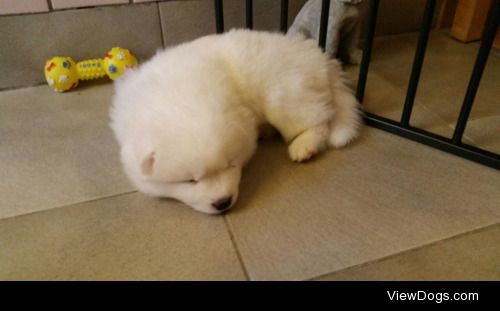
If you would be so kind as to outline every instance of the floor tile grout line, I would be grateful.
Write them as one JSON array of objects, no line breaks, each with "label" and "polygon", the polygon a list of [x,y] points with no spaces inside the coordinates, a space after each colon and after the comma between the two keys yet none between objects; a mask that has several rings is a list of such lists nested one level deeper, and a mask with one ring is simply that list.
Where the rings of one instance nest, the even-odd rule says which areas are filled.
[{"label": "floor tile grout line", "polygon": [[48,84],[45,82],[41,81],[30,85],[21,85],[17,86],[7,87],[0,88],[0,93],[2,92],[6,92],[20,90],[32,88],[38,87]]},{"label": "floor tile grout line", "polygon": [[[435,118],[435,119],[440,123],[435,125],[439,126],[444,126],[454,131],[454,127],[443,117],[437,112],[428,107],[422,102],[417,98],[416,100],[415,98],[415,106],[419,106],[421,107]],[[375,70],[374,71],[378,76],[378,78],[389,84],[395,88],[403,92],[404,94],[404,90],[400,90],[400,86],[399,88],[398,85],[382,76]],[[463,136],[472,141],[474,141],[467,136],[465,135]],[[424,129],[425,131],[425,128],[421,128]]]},{"label": "floor tile grout line", "polygon": [[369,261],[364,262],[347,267],[337,270],[321,274],[317,276],[310,278],[306,279],[306,281],[314,281],[327,276],[336,274],[350,269],[368,266],[374,264],[376,264],[389,259],[395,258],[398,256],[406,254],[415,252],[428,247],[431,247],[438,244],[452,241],[469,235],[478,233],[489,230],[496,226],[500,226],[500,222],[495,223],[487,225],[483,227],[478,228],[467,231],[448,237],[422,245],[412,248],[408,249],[392,254]]},{"label": "floor tile grout line", "polygon": [[[440,123],[435,125],[438,126],[443,126],[454,131],[455,128],[452,123],[449,122],[437,112],[432,109],[417,99],[415,99],[415,107],[419,106],[434,117],[434,118]],[[385,82],[391,85],[395,88],[399,89],[399,87],[394,83],[384,78],[383,76],[379,75],[379,79],[381,79]],[[464,137],[472,143],[474,144],[476,143],[474,139],[473,139],[465,133],[464,132]],[[421,127],[420,126],[421,129],[426,130],[425,128]],[[376,70],[373,71],[378,74]]]},{"label": "floor tile grout line", "polygon": [[[454,124],[449,122],[437,112],[436,112],[429,107],[422,103],[419,103],[419,105],[423,107],[425,110],[431,114],[440,121],[444,123],[446,126],[447,127],[453,131],[455,130],[455,128]],[[475,143],[475,141],[470,137],[464,133],[463,137],[464,137],[470,141],[470,142]]]},{"label": "floor tile grout line", "polygon": [[10,220],[15,218],[22,217],[45,212],[77,205],[82,204],[94,202],[102,200],[114,198],[138,192],[137,190],[131,190],[133,191],[121,192],[123,193],[114,194],[107,196],[97,197],[86,200],[70,203],[45,209],[41,210],[38,210],[22,214],[0,218],[0,222],[6,220]]},{"label": "floor tile grout line", "polygon": [[245,264],[241,253],[237,245],[236,239],[234,233],[231,228],[231,226],[227,217],[227,216],[223,215],[224,223],[226,227],[228,233],[230,237],[231,243],[232,243],[236,253],[239,262],[244,274],[247,281],[251,281],[251,279]]}]

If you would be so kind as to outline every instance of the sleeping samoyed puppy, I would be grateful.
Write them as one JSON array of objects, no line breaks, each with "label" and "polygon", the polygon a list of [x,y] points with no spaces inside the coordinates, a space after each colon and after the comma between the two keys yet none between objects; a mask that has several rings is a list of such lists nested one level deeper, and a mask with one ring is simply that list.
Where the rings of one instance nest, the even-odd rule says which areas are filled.
[{"label": "sleeping samoyed puppy", "polygon": [[259,128],[267,124],[277,129],[287,144],[289,156],[293,161],[300,162],[307,160],[326,147],[342,147],[357,136],[360,125],[360,113],[357,101],[345,83],[340,64],[324,55],[315,41],[273,33],[244,30],[233,30],[224,34],[207,36],[157,53],[153,58],[136,69],[130,71],[117,81],[110,114],[112,128],[119,144],[121,158],[126,174],[139,190],[153,196],[175,198],[201,212],[215,214],[228,210],[236,203],[242,169],[256,150]]}]

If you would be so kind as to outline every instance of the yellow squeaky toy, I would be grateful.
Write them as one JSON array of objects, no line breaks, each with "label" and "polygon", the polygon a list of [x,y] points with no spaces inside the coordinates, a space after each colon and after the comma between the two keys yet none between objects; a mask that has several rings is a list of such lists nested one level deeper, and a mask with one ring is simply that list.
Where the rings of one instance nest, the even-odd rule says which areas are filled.
[{"label": "yellow squeaky toy", "polygon": [[54,57],[48,60],[45,65],[45,75],[47,83],[57,92],[63,92],[75,88],[78,84],[79,80],[88,80],[95,79],[107,76],[112,80],[114,80],[123,74],[128,69],[137,66],[137,60],[130,50],[117,47],[114,47],[107,53],[103,59],[97,59],[85,60],[77,63],[70,57]]}]

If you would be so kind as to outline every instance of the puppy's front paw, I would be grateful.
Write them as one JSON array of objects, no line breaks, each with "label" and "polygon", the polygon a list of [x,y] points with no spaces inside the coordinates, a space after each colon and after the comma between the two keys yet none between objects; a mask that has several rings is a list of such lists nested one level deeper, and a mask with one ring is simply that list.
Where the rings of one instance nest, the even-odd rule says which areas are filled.
[{"label": "puppy's front paw", "polygon": [[308,160],[318,153],[321,146],[321,141],[314,132],[310,131],[306,131],[294,139],[290,145],[288,149],[289,155],[292,161],[297,162],[302,162]]}]

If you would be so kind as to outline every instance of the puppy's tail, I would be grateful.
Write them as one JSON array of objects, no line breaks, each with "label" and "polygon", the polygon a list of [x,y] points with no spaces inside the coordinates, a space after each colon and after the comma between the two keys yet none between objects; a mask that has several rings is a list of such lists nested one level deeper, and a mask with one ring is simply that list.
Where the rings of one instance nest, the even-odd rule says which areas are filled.
[{"label": "puppy's tail", "polygon": [[329,66],[333,98],[333,104],[335,108],[335,113],[330,123],[330,132],[329,143],[331,147],[338,148],[343,147],[353,140],[358,136],[362,121],[361,120],[361,113],[358,101],[351,90],[347,86],[343,71],[339,62],[335,60],[331,60]]}]

